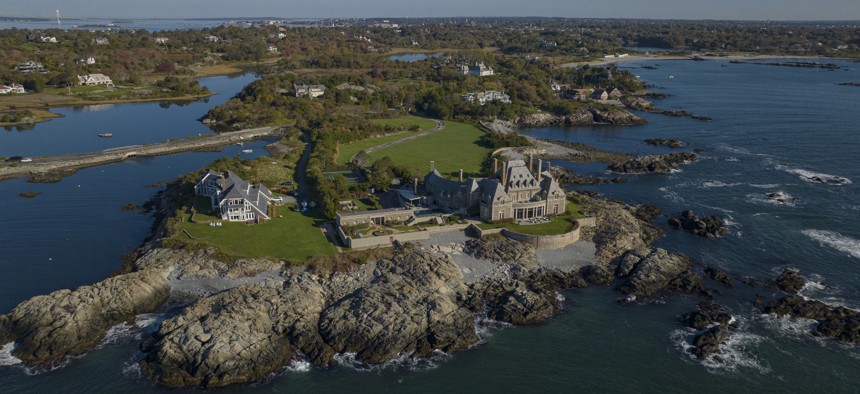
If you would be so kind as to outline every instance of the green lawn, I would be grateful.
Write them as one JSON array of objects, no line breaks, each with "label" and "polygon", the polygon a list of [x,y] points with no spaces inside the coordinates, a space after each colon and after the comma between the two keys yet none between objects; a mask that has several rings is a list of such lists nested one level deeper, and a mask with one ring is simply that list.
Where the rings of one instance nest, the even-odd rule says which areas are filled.
[{"label": "green lawn", "polygon": [[409,116],[402,116],[397,118],[385,119],[376,119],[372,120],[373,122],[386,125],[396,126],[410,126],[415,124],[419,125],[421,131],[426,131],[431,129],[435,127],[435,122],[431,119],[420,117],[408,115]]},{"label": "green lawn", "polygon": [[[379,137],[373,137],[341,146],[338,147],[337,165],[347,165],[353,156],[362,150],[383,144],[399,140],[414,134],[412,131],[402,131]],[[426,131],[435,127],[435,122],[431,119],[413,116],[403,116],[398,118],[386,119],[374,119],[372,122],[394,126],[409,126],[415,124],[420,125],[420,132]]]},{"label": "green lawn", "polygon": [[564,215],[556,216],[548,223],[533,225],[521,225],[514,223],[484,223],[478,224],[478,227],[484,230],[500,228],[506,228],[512,231],[525,234],[540,235],[558,235],[566,233],[572,230],[574,225],[573,220],[585,217],[578,212],[582,209],[579,205],[569,202],[568,201],[567,208],[568,209]]},{"label": "green lawn", "polygon": [[242,223],[222,222],[222,226],[212,227],[207,224],[184,222],[181,226],[197,240],[191,240],[183,231],[174,237],[183,242],[204,244],[217,247],[225,254],[237,257],[256,258],[267,257],[292,261],[302,261],[314,256],[335,254],[336,250],[317,227],[327,220],[313,212],[307,215],[293,211],[287,206],[277,207],[277,214],[284,216],[260,224],[248,225]]},{"label": "green lawn", "polygon": [[441,174],[455,177],[461,167],[468,175],[480,175],[481,163],[492,150],[479,145],[479,139],[484,133],[474,126],[462,123],[446,121],[444,129],[420,138],[370,153],[373,160],[388,156],[398,164],[402,164],[412,167],[418,174],[424,174],[429,168],[429,163],[432,159]]}]

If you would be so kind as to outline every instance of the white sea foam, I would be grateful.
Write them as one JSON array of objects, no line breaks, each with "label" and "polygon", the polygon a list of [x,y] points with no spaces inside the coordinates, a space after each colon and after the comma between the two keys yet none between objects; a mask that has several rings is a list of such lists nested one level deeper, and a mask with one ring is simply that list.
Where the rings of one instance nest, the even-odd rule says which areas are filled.
[{"label": "white sea foam", "polygon": [[821,339],[812,335],[812,332],[818,323],[816,320],[797,317],[785,316],[780,317],[775,314],[763,314],[757,318],[768,329],[777,333],[781,336],[796,339]]},{"label": "white sea foam", "polygon": [[748,370],[753,370],[763,374],[770,372],[770,368],[762,364],[752,351],[757,345],[768,339],[764,337],[744,330],[745,319],[739,317],[736,321],[739,326],[737,330],[730,332],[726,341],[718,347],[717,352],[701,360],[691,353],[693,347],[692,342],[695,336],[699,331],[689,328],[675,330],[670,333],[670,339],[690,360],[699,362],[712,373],[736,372],[741,369]]},{"label": "white sea foam", "polygon": [[107,345],[116,343],[125,338],[133,336],[137,331],[136,327],[127,323],[123,322],[114,326],[107,330],[104,337],[100,343],[96,346],[96,350]]},{"label": "white sea foam", "polygon": [[725,159],[725,161],[730,162],[740,162],[741,160],[735,157],[729,157]]},{"label": "white sea foam", "polygon": [[801,231],[803,234],[824,245],[845,253],[850,256],[856,259],[860,259],[860,240],[856,239],[831,231],[811,229]]},{"label": "white sea foam", "polygon": [[287,371],[294,372],[308,372],[312,369],[312,364],[308,360],[304,359],[298,359],[292,361],[286,368]]},{"label": "white sea foam", "polygon": [[749,186],[756,188],[767,189],[771,189],[776,188],[781,186],[781,184],[749,184]]},{"label": "white sea foam", "polygon": [[713,181],[707,181],[702,183],[701,188],[706,188],[704,189],[713,188],[732,187],[741,185],[741,183],[725,183],[721,181],[715,180],[711,180]]},{"label": "white sea foam", "polygon": [[21,363],[23,361],[13,356],[12,353],[17,346],[14,342],[11,342],[5,345],[0,350],[0,366],[7,366],[16,365]]},{"label": "white sea foam", "polygon": [[337,353],[333,358],[338,365],[362,372],[377,372],[385,370],[394,370],[403,368],[415,372],[426,371],[438,368],[441,363],[451,358],[451,355],[440,350],[435,350],[433,356],[427,357],[413,357],[413,352],[399,354],[392,359],[380,364],[367,364],[361,361],[356,358],[356,353]]},{"label": "white sea foam", "polygon": [[139,360],[135,359],[125,363],[122,368],[122,373],[125,377],[130,378],[135,380],[139,380],[143,379],[143,375],[140,367]]},{"label": "white sea foam", "polygon": [[797,203],[795,198],[789,194],[782,191],[778,191],[773,193],[763,194],[754,193],[745,195],[747,201],[756,204],[764,204],[788,207],[795,207]]},{"label": "white sea foam", "polygon": [[662,187],[658,189],[658,190],[664,193],[663,197],[673,202],[681,204],[685,202],[685,199],[680,196],[677,192],[673,191],[667,187]]},{"label": "white sea foam", "polygon": [[805,169],[797,168],[793,168],[783,165],[776,165],[775,168],[779,170],[800,176],[799,178],[807,182],[841,186],[843,185],[852,184],[851,180],[847,178],[835,175],[820,173]]},{"label": "white sea foam", "polygon": [[567,299],[561,293],[557,292],[556,291],[555,296],[556,300],[560,303],[562,303]]}]

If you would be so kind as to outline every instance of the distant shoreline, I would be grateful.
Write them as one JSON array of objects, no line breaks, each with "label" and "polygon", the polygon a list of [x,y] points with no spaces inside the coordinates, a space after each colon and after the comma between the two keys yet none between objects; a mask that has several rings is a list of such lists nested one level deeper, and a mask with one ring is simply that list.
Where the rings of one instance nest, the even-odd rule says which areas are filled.
[{"label": "distant shoreline", "polygon": [[[605,66],[614,64],[618,64],[640,62],[655,60],[665,61],[668,60],[692,60],[695,58],[691,55],[629,55],[631,56],[596,59],[589,61],[573,62],[562,64],[561,67],[577,67],[585,65],[594,66]],[[855,61],[860,60],[855,58],[829,57],[814,55],[765,55],[743,54],[733,54],[735,55],[715,56],[701,56],[694,59],[709,60],[755,60],[778,59],[822,59],[848,61]]]}]

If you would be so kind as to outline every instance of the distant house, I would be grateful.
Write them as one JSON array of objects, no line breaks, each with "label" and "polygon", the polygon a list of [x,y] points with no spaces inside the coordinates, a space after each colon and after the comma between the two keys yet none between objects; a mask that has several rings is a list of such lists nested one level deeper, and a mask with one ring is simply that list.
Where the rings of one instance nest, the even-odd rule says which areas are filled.
[{"label": "distant house", "polygon": [[79,85],[84,86],[89,86],[104,85],[109,87],[113,87],[114,85],[112,81],[109,77],[102,74],[88,74],[81,76],[82,75],[77,76]]},{"label": "distant house", "polygon": [[558,93],[556,92],[560,92],[562,89],[561,85],[556,82],[557,81],[551,80],[549,82],[549,86],[552,91]]},{"label": "distant house", "polygon": [[92,40],[92,43],[96,45],[105,45],[109,44],[109,39],[105,37],[97,37]]},{"label": "distant house", "polygon": [[596,89],[592,92],[591,97],[592,99],[597,100],[606,101],[609,97],[609,96],[606,90],[602,89]]},{"label": "distant house", "polygon": [[47,73],[48,71],[46,67],[40,63],[35,62],[29,59],[27,62],[19,64],[16,68],[16,70],[22,73]]},{"label": "distant house", "polygon": [[476,102],[483,106],[487,103],[493,101],[499,101],[505,103],[511,103],[510,96],[501,92],[490,90],[492,91],[488,91],[477,93],[469,93],[461,97],[465,101]]},{"label": "distant house", "polygon": [[203,38],[208,42],[216,43],[220,41],[220,40],[217,36],[209,35]]},{"label": "distant house", "polygon": [[26,92],[23,86],[19,84],[13,83],[9,85],[0,85],[0,94],[7,94],[14,93],[21,94],[26,93]]},{"label": "distant house", "polygon": [[469,67],[466,65],[459,65],[458,68],[458,72],[464,75],[468,75],[469,73]]},{"label": "distant house", "polygon": [[259,222],[270,219],[268,212],[268,206],[273,199],[271,192],[263,184],[253,185],[231,172],[220,173],[213,171],[208,171],[194,187],[195,195],[209,197],[211,202],[211,208],[217,211],[222,220],[237,222]]},{"label": "distant house", "polygon": [[609,99],[617,99],[623,96],[623,94],[618,88],[612,87],[610,87],[606,89],[607,94]]},{"label": "distant house", "polygon": [[316,85],[298,84],[294,84],[295,97],[299,98],[307,96],[314,98],[319,97],[325,94],[326,88],[324,85]]},{"label": "distant house", "polygon": [[267,47],[267,50],[270,52],[278,52],[278,48],[275,46],[271,45]]},{"label": "distant house", "polygon": [[484,62],[478,63],[476,62],[474,66],[469,66],[469,74],[476,76],[490,76],[494,75],[494,71],[491,67],[484,65]]},{"label": "distant house", "polygon": [[80,64],[84,64],[91,65],[96,63],[96,61],[94,57],[90,56],[91,57],[82,58],[77,61]]},{"label": "distant house", "polygon": [[47,36],[41,36],[38,41],[42,43],[56,43],[58,42],[56,38],[57,37]]},{"label": "distant house", "polygon": [[591,97],[593,89],[570,89],[564,93],[562,97],[573,100],[585,100]]},{"label": "distant house", "polygon": [[154,37],[154,42],[158,44],[166,44],[169,40],[169,38],[165,37],[156,37],[155,39]]}]

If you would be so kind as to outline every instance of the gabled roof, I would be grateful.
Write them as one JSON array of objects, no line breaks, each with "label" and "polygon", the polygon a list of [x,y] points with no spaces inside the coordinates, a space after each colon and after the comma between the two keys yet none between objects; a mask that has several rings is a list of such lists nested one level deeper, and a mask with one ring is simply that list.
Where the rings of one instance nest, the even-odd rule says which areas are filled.
[{"label": "gabled roof", "polygon": [[263,217],[268,218],[267,209],[268,202],[272,197],[271,193],[263,184],[253,185],[233,173],[228,171],[224,176],[223,182],[220,181],[222,174],[211,170],[204,175],[198,185],[210,179],[215,179],[217,187],[221,194],[218,198],[220,202],[226,199],[242,199],[249,203]]}]

